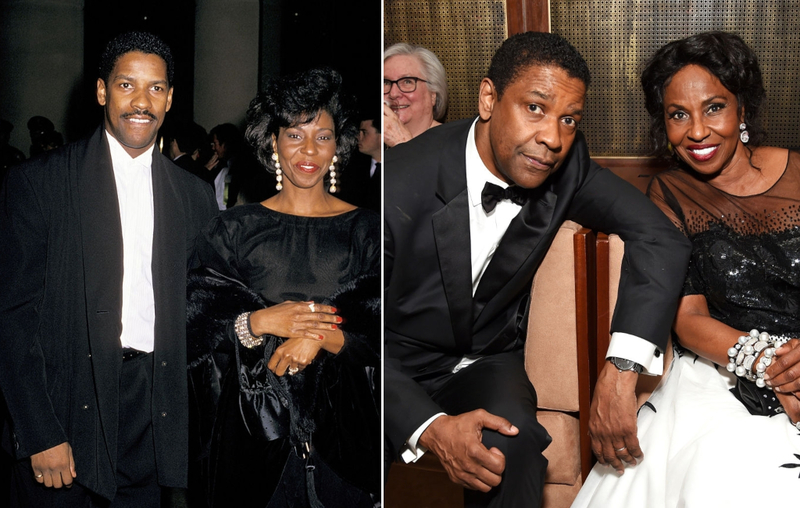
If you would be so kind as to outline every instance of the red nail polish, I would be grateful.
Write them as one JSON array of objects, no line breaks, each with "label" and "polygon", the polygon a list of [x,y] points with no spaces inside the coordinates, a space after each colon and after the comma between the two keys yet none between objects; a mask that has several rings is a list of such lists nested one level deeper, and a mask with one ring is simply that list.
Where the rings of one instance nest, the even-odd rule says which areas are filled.
[{"label": "red nail polish", "polygon": [[337,330],[338,328],[339,327],[335,324],[333,324],[331,325],[333,330]]},{"label": "red nail polish", "polygon": [[321,341],[324,340],[324,336],[323,335],[319,335],[319,339],[317,339]]},{"label": "red nail polish", "polygon": [[337,313],[338,311],[338,309],[334,307],[332,307],[332,313]]},{"label": "red nail polish", "polygon": [[343,322],[343,318],[337,316],[337,323],[341,323]]}]

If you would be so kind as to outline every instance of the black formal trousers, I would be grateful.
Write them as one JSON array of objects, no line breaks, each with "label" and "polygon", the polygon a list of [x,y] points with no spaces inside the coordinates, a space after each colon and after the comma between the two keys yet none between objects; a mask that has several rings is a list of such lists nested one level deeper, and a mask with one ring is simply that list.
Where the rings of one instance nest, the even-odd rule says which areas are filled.
[{"label": "black formal trousers", "polygon": [[70,488],[51,489],[35,481],[29,458],[17,462],[14,467],[11,491],[11,506],[22,508],[34,507],[71,508],[75,507],[98,508],[159,508],[161,504],[161,488],[158,484],[154,435],[149,409],[152,403],[153,373],[153,354],[143,354],[122,363],[119,381],[119,430],[117,446],[117,468],[116,473],[117,489],[114,499],[110,502],[74,482]]},{"label": "black formal trousers", "polygon": [[506,418],[520,430],[516,436],[506,436],[490,429],[483,429],[483,444],[488,449],[495,447],[505,455],[506,464],[500,485],[485,493],[468,489],[464,490],[466,507],[497,507],[540,506],[548,460],[541,454],[551,441],[550,436],[536,418],[537,406],[537,395],[525,372],[523,351],[516,351],[483,358],[452,375],[441,388],[431,393],[431,398],[449,414],[461,414],[481,408],[492,414]]}]

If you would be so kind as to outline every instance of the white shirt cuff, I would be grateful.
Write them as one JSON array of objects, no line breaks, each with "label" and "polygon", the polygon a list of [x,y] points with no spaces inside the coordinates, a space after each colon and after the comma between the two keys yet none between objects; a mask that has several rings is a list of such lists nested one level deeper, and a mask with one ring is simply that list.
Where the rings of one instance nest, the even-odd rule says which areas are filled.
[{"label": "white shirt cuff", "polygon": [[434,415],[424,422],[409,438],[402,450],[400,456],[404,463],[408,463],[415,462],[424,455],[427,449],[417,444],[418,441],[423,432],[427,429],[434,420],[441,416],[447,414],[442,412]]},{"label": "white shirt cuff", "polygon": [[643,373],[649,375],[661,375],[663,372],[663,354],[654,344],[639,337],[629,334],[620,332],[616,332],[612,334],[606,357],[617,357],[633,361],[643,366]]}]

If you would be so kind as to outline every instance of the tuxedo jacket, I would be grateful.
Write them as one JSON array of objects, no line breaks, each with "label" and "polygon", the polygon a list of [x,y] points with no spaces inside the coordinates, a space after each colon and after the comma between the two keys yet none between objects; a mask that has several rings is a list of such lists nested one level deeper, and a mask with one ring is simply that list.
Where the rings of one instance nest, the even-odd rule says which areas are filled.
[{"label": "tuxedo jacket", "polygon": [[[77,475],[76,481],[105,498],[112,499],[116,490],[115,476],[118,426],[125,423],[126,414],[119,414],[119,374],[122,363],[120,340],[123,260],[121,224],[114,175],[107,141],[101,126],[91,138],[64,147],[11,170],[0,200],[0,278],[4,286],[0,294],[0,384],[10,415],[8,443],[19,460],[68,440],[72,448]],[[155,329],[152,406],[140,408],[152,415],[158,481],[162,486],[185,487],[188,458],[188,415],[185,332],[187,266],[192,260],[195,236],[217,211],[210,187],[154,150],[152,165],[154,220],[152,275],[155,303]]]},{"label": "tuxedo jacket", "polygon": [[359,153],[354,155],[347,167],[341,174],[341,194],[340,198],[354,205],[366,208],[380,212],[381,194],[381,169],[376,169],[375,175],[369,176],[373,157]]},{"label": "tuxedo jacket", "polygon": [[188,154],[182,154],[172,161],[173,163],[178,166],[209,183],[213,187],[214,182],[212,177],[210,178],[212,173],[206,169],[201,163],[195,160]]},{"label": "tuxedo jacket", "polygon": [[[562,222],[569,219],[596,230],[620,234],[626,245],[618,302],[611,329],[632,334],[654,343],[654,348],[665,348],[685,273],[690,246],[688,241],[640,191],[591,161],[583,135],[579,132],[561,167],[538,188],[511,223],[485,271],[473,298],[465,153],[467,136],[473,120],[447,123],[386,151],[384,211],[385,329],[385,435],[395,453],[424,421],[442,410],[427,395],[449,376],[464,355],[488,355],[523,349],[531,281]],[[558,354],[558,330],[553,330],[553,355]]]}]

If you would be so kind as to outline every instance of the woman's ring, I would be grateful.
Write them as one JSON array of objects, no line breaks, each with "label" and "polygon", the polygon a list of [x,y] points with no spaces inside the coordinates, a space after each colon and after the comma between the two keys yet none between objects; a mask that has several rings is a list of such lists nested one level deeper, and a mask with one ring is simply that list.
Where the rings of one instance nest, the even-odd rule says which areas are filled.
[{"label": "woman's ring", "polygon": [[616,452],[620,452],[625,450],[627,448],[624,446],[618,449],[615,449]]},{"label": "woman's ring", "polygon": [[37,478],[38,479],[43,477],[43,474],[41,473],[36,475],[35,474],[35,478]]},{"label": "woman's ring", "polygon": [[292,376],[299,372],[300,369],[297,367],[290,367],[287,369],[287,373],[291,376]]},{"label": "woman's ring", "polygon": [[316,312],[315,311],[315,305],[312,301],[312,303],[309,303],[309,308],[312,313]]}]

